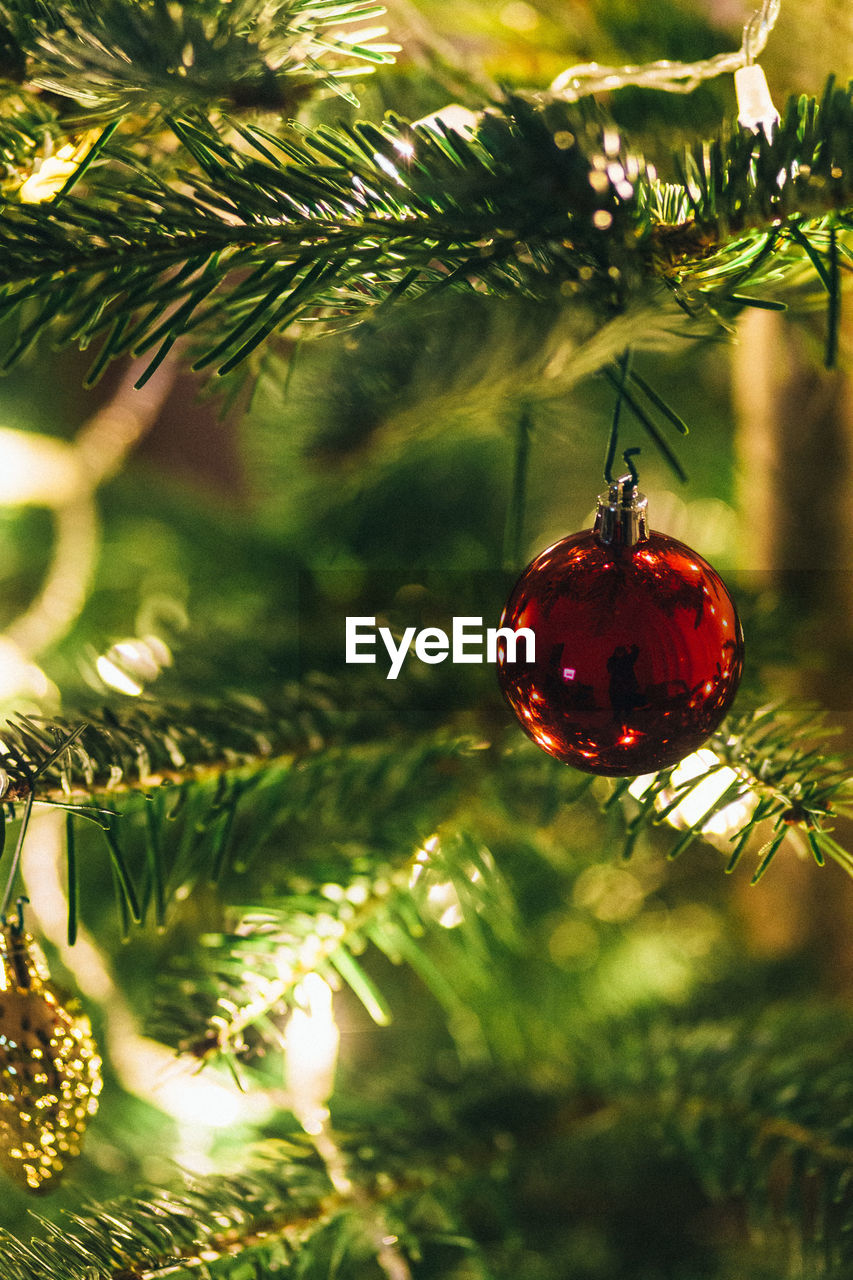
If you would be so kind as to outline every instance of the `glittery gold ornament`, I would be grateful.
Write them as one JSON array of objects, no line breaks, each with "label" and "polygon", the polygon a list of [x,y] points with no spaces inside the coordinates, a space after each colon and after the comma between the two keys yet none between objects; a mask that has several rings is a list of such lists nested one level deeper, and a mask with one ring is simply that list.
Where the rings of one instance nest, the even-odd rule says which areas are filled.
[{"label": "glittery gold ornament", "polygon": [[85,1129],[97,1110],[102,1083],[100,1060],[87,1017],[67,1010],[52,986],[45,959],[31,937],[24,932],[19,921],[15,923],[0,922],[0,1161],[19,1184],[34,1192],[46,1191],[60,1176],[67,1161],[78,1155]]}]

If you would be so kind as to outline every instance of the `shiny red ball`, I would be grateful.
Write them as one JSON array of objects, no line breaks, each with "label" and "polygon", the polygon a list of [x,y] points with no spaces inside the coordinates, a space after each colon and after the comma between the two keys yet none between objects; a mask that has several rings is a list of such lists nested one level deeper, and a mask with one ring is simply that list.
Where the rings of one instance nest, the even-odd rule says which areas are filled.
[{"label": "shiny red ball", "polygon": [[543,750],[578,769],[602,775],[631,776],[669,767],[697,748],[719,724],[735,696],[743,664],[743,636],[734,603],[717,572],[690,548],[668,536],[653,532],[634,545],[603,546],[595,532],[580,532],[547,548],[529,565],[513,589],[501,619],[501,628],[530,628],[535,636],[535,659],[525,662],[525,643],[520,638],[513,663],[502,638],[498,645],[499,682],[522,727]]}]

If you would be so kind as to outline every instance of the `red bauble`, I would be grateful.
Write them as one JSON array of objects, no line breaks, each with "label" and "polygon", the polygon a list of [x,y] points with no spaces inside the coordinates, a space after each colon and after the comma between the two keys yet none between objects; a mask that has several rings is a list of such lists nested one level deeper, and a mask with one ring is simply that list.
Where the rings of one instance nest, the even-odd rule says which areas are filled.
[{"label": "red bauble", "polygon": [[[542,749],[578,769],[603,775],[628,776],[651,772],[672,765],[697,748],[719,724],[734,698],[743,667],[743,636],[734,604],[718,573],[689,547],[663,534],[646,532],[645,499],[624,479],[599,499],[599,512],[593,531],[578,532],[547,548],[525,570],[512,591],[501,620],[501,628],[530,628],[535,636],[535,660],[510,662],[504,640],[498,642],[499,679],[503,692],[523,728]],[[517,645],[516,658],[525,658],[523,637]]]}]

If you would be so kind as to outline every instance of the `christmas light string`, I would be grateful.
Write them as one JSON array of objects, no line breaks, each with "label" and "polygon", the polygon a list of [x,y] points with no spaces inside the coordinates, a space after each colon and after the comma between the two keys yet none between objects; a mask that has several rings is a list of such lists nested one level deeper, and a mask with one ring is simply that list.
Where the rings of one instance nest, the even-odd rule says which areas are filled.
[{"label": "christmas light string", "polygon": [[284,1062],[287,1085],[287,1103],[321,1158],[334,1191],[358,1211],[374,1245],[377,1263],[388,1280],[412,1280],[410,1268],[399,1249],[397,1236],[390,1232],[380,1209],[372,1204],[367,1194],[350,1175],[346,1158],[337,1141],[331,1122],[327,1103],[334,1089],[340,1034],[334,1015],[332,988],[316,971],[307,975],[294,991],[294,1005],[283,1035]]},{"label": "christmas light string", "polygon": [[[140,364],[134,361],[114,395],[83,424],[74,442],[65,442],[31,432],[0,426],[0,446],[3,450],[4,468],[0,484],[0,507],[45,506],[51,511],[55,529],[54,551],[39,593],[20,615],[10,620],[0,634],[0,701],[28,693],[42,705],[46,698],[56,701],[58,694],[35,659],[65,635],[85,604],[100,547],[100,535],[95,500],[96,491],[121,468],[128,453],[155,423],[174,385],[176,368],[169,366],[166,377],[129,395],[139,374]],[[109,654],[97,668],[104,683],[126,693],[143,691],[140,684],[134,689]],[[120,666],[133,665],[133,655],[121,654]],[[158,668],[168,664],[168,655],[160,652]],[[151,636],[134,640],[139,646],[151,640]]]},{"label": "christmas light string", "polygon": [[594,62],[575,65],[561,73],[551,84],[549,94],[569,102],[600,92],[631,86],[650,88],[675,93],[690,93],[702,82],[752,65],[763,50],[779,16],[781,0],[765,0],[745,24],[740,48],[736,51],[716,55],[710,58],[691,63],[681,63],[663,59],[640,65],[604,66]]}]

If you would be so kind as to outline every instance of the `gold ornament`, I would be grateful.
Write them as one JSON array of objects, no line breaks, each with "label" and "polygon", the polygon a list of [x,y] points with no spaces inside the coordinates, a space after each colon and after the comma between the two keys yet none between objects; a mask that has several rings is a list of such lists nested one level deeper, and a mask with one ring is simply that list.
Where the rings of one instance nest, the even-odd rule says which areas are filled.
[{"label": "gold ornament", "polygon": [[15,923],[0,922],[0,1161],[12,1176],[28,1190],[42,1192],[58,1179],[67,1161],[78,1155],[85,1129],[97,1110],[102,1085],[101,1063],[87,1017],[67,1011],[51,984],[46,961],[31,937],[22,929],[20,919]]}]

